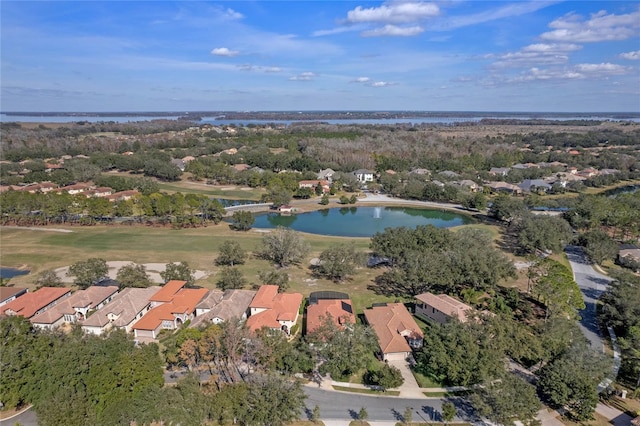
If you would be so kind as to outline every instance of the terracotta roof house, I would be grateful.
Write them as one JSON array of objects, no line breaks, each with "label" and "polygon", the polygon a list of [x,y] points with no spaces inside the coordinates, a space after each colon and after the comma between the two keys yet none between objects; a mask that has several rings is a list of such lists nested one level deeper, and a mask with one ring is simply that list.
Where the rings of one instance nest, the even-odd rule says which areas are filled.
[{"label": "terracotta roof house", "polygon": [[139,194],[140,193],[136,190],[128,190],[124,191],[120,191],[104,197],[105,198],[112,202],[119,201],[125,201],[130,199]]},{"label": "terracotta roof house", "polygon": [[71,296],[71,290],[68,288],[52,287],[43,287],[32,293],[28,293],[8,303],[0,308],[0,314],[9,315],[19,315],[28,319],[51,308],[65,298]]},{"label": "terracotta roof house", "polygon": [[114,286],[100,287],[102,286],[91,286],[86,289],[77,291],[50,309],[44,312],[34,316],[30,320],[33,325],[40,328],[45,328],[52,329],[66,323],[72,323],[83,320],[87,317],[88,312],[99,309],[111,301],[118,292],[118,287]]},{"label": "terracotta roof house", "polygon": [[234,318],[242,320],[246,320],[248,316],[249,306],[256,294],[256,291],[251,290],[232,289],[223,291],[213,290],[196,306],[196,316],[190,324],[190,327],[196,327],[206,324],[217,324]]},{"label": "terracotta roof house", "polygon": [[113,328],[120,329],[130,332],[132,325],[151,309],[151,304],[150,299],[161,288],[157,286],[152,286],[147,288],[126,288],[116,295],[113,300],[102,308],[96,311],[82,322],[82,327],[85,332],[99,335]]},{"label": "terracotta roof house", "polygon": [[10,287],[0,287],[0,307],[5,305],[11,302],[17,298],[27,293],[28,289],[24,288]]},{"label": "terracotta roof house", "polygon": [[186,281],[178,280],[170,280],[155,294],[149,299],[151,302],[152,308],[161,304],[171,302],[177,293],[186,285]]},{"label": "terracotta roof house", "polygon": [[367,322],[374,330],[377,336],[381,355],[383,360],[388,361],[399,360],[403,360],[412,355],[412,349],[416,349],[422,346],[424,334],[405,306],[401,303],[390,303],[382,306],[376,306],[364,310],[364,315]]},{"label": "terracotta roof house", "polygon": [[356,320],[354,313],[353,304],[348,295],[344,293],[332,292],[313,292],[309,297],[310,302],[307,308],[306,325],[306,334],[311,333],[321,326],[326,319],[330,318],[335,325],[340,328],[344,328],[347,324],[355,324]]},{"label": "terracotta roof house", "polygon": [[298,182],[299,188],[310,188],[315,190],[315,189],[319,184],[322,188],[324,194],[330,192],[330,185],[329,181],[325,180],[303,180]]},{"label": "terracotta roof house", "polygon": [[21,187],[17,190],[21,191],[25,191],[31,193],[47,193],[52,191],[58,187],[58,185],[51,182],[42,182],[40,183],[36,183]]},{"label": "terracotta roof house", "polygon": [[[202,301],[208,293],[208,289],[187,289],[181,288],[187,283],[184,281],[169,281],[158,293],[151,298],[151,302],[154,307],[132,326],[136,339],[156,339],[162,329],[174,330],[186,321],[195,318],[195,313],[196,305]],[[179,289],[173,293],[170,292],[179,286]],[[166,300],[163,304],[162,300]]]},{"label": "terracotta roof house", "polygon": [[302,294],[298,293],[278,293],[278,285],[263,285],[259,289],[249,306],[250,310],[250,315],[247,321],[247,325],[250,330],[254,332],[264,327],[281,330],[288,334],[291,332],[291,328],[297,323],[300,308],[303,298]]},{"label": "terracotta roof house", "polygon": [[415,309],[415,315],[422,318],[443,324],[453,317],[462,322],[467,322],[469,313],[473,311],[473,308],[445,294],[436,295],[428,292],[414,296],[416,300]]},{"label": "terracotta roof house", "polygon": [[71,185],[63,187],[58,189],[58,191],[62,192],[66,192],[72,195],[83,193],[83,192],[94,188],[92,186],[88,184],[73,184],[75,185]]}]

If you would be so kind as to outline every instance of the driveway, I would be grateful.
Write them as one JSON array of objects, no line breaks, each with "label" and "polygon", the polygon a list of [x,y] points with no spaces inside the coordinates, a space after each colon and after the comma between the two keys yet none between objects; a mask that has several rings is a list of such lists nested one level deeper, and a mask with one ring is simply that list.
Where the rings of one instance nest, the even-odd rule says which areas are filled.
[{"label": "driveway", "polygon": [[585,336],[590,341],[592,349],[602,352],[604,351],[604,341],[601,335],[597,319],[597,301],[607,289],[612,279],[596,271],[591,264],[581,247],[573,246],[567,246],[565,250],[573,272],[574,278],[582,293],[586,308],[579,312],[581,318],[579,322],[579,326]]}]

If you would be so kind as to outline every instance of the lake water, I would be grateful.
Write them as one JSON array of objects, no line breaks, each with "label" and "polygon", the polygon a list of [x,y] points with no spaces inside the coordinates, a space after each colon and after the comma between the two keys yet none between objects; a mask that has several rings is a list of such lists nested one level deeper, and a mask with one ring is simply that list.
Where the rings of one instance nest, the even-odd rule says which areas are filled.
[{"label": "lake water", "polygon": [[[640,122],[640,117],[630,113],[629,118],[603,114],[599,115],[580,114],[570,115],[556,115],[552,113],[540,114],[510,114],[474,113],[458,114],[452,112],[445,114],[441,113],[437,115],[407,118],[369,119],[362,118],[354,119],[332,119],[312,120],[336,125],[359,124],[385,125],[404,124],[450,124],[470,122],[478,122],[483,119],[510,119],[521,120],[542,119],[560,121],[574,120],[625,121]],[[93,123],[98,122],[112,122],[123,123],[141,121],[147,121],[160,119],[175,120],[179,116],[125,116],[121,115],[105,116],[88,116],[78,115],[74,116],[26,115],[14,115],[0,114],[0,122],[68,123],[82,121]],[[219,117],[209,116],[204,116],[201,121],[194,122],[194,125],[210,124],[218,126],[234,124],[240,126],[273,124],[288,126],[299,121],[293,120],[230,120]],[[306,123],[310,120],[302,120]]]},{"label": "lake water", "polygon": [[439,228],[445,228],[474,223],[473,219],[468,216],[452,212],[426,209],[397,207],[344,207],[319,210],[306,213],[287,215],[276,213],[257,215],[253,227],[271,229],[280,226],[291,228],[297,231],[321,235],[355,237],[369,237],[389,227],[402,227],[414,228],[420,225],[433,225]]},{"label": "lake water", "polygon": [[0,278],[8,279],[16,276],[29,274],[30,271],[13,268],[0,267]]}]

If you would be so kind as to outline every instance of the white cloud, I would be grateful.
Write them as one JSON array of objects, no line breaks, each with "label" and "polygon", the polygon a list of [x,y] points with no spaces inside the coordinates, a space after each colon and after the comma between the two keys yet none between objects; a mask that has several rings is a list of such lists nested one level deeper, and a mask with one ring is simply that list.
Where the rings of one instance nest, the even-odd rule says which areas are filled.
[{"label": "white cloud", "polygon": [[495,58],[498,60],[492,66],[503,68],[510,67],[541,65],[562,64],[568,62],[568,53],[579,50],[583,47],[577,44],[557,43],[538,43],[526,46],[519,51],[515,52],[510,52],[500,55],[487,55],[484,57],[488,59]]},{"label": "white cloud", "polygon": [[355,79],[350,82],[359,83],[366,83],[370,81],[370,78],[368,77],[359,77]]},{"label": "white cloud", "polygon": [[630,72],[630,68],[615,64],[608,63],[592,64],[584,63],[586,64],[578,64],[571,68],[559,69],[549,68],[551,69],[542,69],[535,67],[531,68],[518,76],[510,79],[507,82],[516,83],[545,80],[565,80],[588,79],[599,79],[611,76],[626,74]]},{"label": "white cloud", "polygon": [[239,65],[238,68],[243,71],[257,72],[272,73],[278,73],[283,71],[283,69],[279,67],[271,67],[263,66],[248,64],[242,64],[244,65]]},{"label": "white cloud", "polygon": [[290,77],[289,80],[292,81],[309,81],[313,80],[316,76],[316,74],[312,72],[304,72],[294,76]]},{"label": "white cloud", "polygon": [[370,85],[370,86],[375,87],[387,87],[393,85],[393,83],[382,81],[378,81],[376,82],[372,82]]},{"label": "white cloud", "polygon": [[620,54],[620,56],[621,58],[629,60],[640,60],[640,50],[635,51],[627,52]]},{"label": "white cloud", "polygon": [[237,56],[241,53],[238,51],[231,50],[225,47],[221,47],[219,48],[214,48],[211,52],[211,54],[218,56],[231,57]]},{"label": "white cloud", "polygon": [[620,40],[624,40],[633,37],[638,34],[640,27],[640,10],[632,13],[623,15],[607,14],[604,10],[592,15],[586,21],[582,16],[574,14],[569,14],[551,22],[549,26],[553,30],[548,32],[543,33],[540,37],[545,40],[568,42],[583,42],[581,43]]},{"label": "white cloud", "polygon": [[400,27],[393,25],[388,24],[381,28],[377,28],[372,30],[365,31],[360,34],[364,37],[394,36],[414,36],[424,32],[423,28],[419,26],[404,27]]},{"label": "white cloud", "polygon": [[629,72],[629,68],[621,65],[609,63],[590,64],[586,63],[576,65],[576,69],[581,72],[588,75],[595,75],[599,76],[604,75],[620,75],[625,74]]},{"label": "white cloud", "polygon": [[416,22],[437,16],[440,12],[439,8],[435,3],[415,2],[397,2],[384,4],[379,7],[365,8],[358,6],[347,13],[347,22],[352,23],[372,22],[385,23],[407,23]]}]

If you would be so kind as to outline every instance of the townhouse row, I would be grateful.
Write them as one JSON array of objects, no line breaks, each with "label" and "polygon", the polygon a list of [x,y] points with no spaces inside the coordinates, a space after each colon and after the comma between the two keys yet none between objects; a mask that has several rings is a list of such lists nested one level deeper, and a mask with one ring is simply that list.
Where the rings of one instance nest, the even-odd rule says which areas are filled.
[{"label": "townhouse row", "polygon": [[[253,332],[265,328],[290,334],[300,319],[304,297],[299,293],[280,293],[276,285],[263,285],[257,290],[214,290],[185,288],[186,281],[171,280],[164,285],[145,288],[126,288],[122,290],[114,286],[93,286],[73,293],[67,288],[45,287],[33,292],[14,287],[0,287],[0,316],[18,315],[27,318],[36,328],[53,329],[78,323],[86,333],[100,335],[112,329],[121,329],[133,334],[138,342],[152,342],[158,338],[162,330],[176,330],[188,321],[190,327],[219,323],[233,319],[246,320],[247,327]],[[415,297],[413,314],[401,303],[380,304],[364,310],[364,319],[375,332],[378,339],[380,357],[385,360],[406,359],[413,350],[422,346],[423,332],[414,319],[414,314],[424,320],[443,323],[453,318],[462,322],[470,321],[475,314],[471,307],[447,295],[424,293]],[[332,291],[318,291],[310,294],[304,333],[313,333],[328,319],[341,329],[357,322],[353,306],[348,294]]]}]

